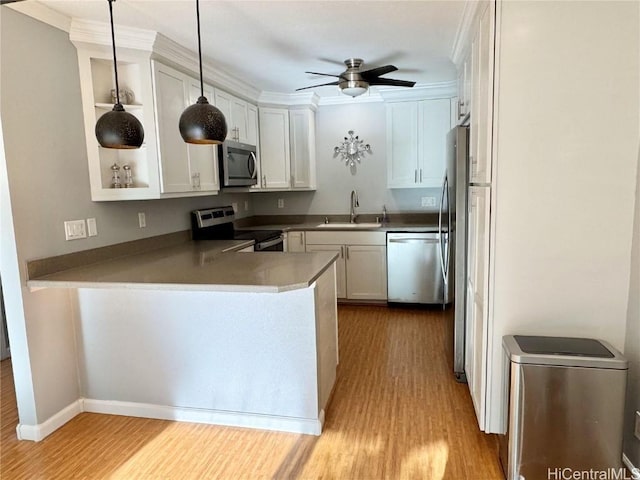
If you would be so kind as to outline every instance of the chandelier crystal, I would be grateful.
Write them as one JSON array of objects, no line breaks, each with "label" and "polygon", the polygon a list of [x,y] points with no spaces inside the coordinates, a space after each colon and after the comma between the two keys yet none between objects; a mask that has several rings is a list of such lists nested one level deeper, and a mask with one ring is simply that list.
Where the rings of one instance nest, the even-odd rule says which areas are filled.
[{"label": "chandelier crystal", "polygon": [[334,148],[334,157],[340,155],[342,161],[344,161],[346,166],[355,166],[356,162],[361,164],[361,161],[364,157],[365,153],[371,153],[371,148],[370,144],[366,144],[356,136],[354,138],[354,131],[349,129],[348,133],[349,137],[344,137],[342,144]]}]

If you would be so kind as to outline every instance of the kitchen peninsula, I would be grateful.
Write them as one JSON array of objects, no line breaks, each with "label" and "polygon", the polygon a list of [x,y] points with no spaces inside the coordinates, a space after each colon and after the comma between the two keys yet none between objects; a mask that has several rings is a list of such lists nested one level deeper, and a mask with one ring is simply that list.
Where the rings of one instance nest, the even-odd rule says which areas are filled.
[{"label": "kitchen peninsula", "polygon": [[74,305],[77,358],[82,398],[78,400],[78,413],[82,411],[278,430],[319,435],[322,429],[324,414],[335,380],[338,351],[334,253],[289,254],[278,252],[246,253],[236,251],[253,242],[241,241],[184,242],[185,243],[31,278],[28,283],[29,288],[68,288]]}]

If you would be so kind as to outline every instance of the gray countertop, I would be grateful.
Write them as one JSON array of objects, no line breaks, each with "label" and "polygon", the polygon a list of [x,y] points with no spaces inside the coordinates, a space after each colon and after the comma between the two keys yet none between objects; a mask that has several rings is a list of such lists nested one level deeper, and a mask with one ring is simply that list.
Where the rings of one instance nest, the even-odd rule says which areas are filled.
[{"label": "gray countertop", "polygon": [[188,242],[147,252],[95,263],[30,279],[27,285],[31,288],[108,288],[239,292],[261,292],[274,293],[309,287],[337,259],[337,254],[328,252],[302,253],[265,252],[243,253],[235,251],[254,244],[253,240],[224,240],[216,241]]}]

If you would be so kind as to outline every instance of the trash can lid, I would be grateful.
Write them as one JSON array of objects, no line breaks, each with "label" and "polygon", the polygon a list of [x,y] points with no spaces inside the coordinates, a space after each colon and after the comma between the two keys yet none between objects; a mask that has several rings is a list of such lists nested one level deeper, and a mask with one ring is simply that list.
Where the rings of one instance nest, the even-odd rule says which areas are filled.
[{"label": "trash can lid", "polygon": [[628,369],[628,363],[621,353],[605,341],[587,338],[538,336],[510,335],[503,337],[503,347],[510,357],[511,362],[530,364],[583,367],[617,369]]}]

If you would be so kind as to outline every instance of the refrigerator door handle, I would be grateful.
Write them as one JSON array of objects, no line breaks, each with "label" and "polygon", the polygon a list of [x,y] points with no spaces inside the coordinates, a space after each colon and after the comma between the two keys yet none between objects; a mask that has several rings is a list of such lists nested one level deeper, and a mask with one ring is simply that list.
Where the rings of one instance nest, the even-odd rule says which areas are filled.
[{"label": "refrigerator door handle", "polygon": [[447,228],[447,242],[445,245],[446,258],[445,265],[445,286],[448,282],[448,277],[450,265],[450,261],[451,249],[450,240],[452,237],[452,215],[451,210],[450,197],[448,185],[448,179],[447,182],[446,194],[447,204],[447,208],[448,221]]},{"label": "refrigerator door handle", "polygon": [[443,208],[445,197],[445,193],[448,188],[448,180],[445,172],[442,189],[440,205],[439,210],[439,231],[440,263],[442,275],[444,280],[446,280],[446,273],[444,263],[444,244],[442,226],[442,220]]}]

